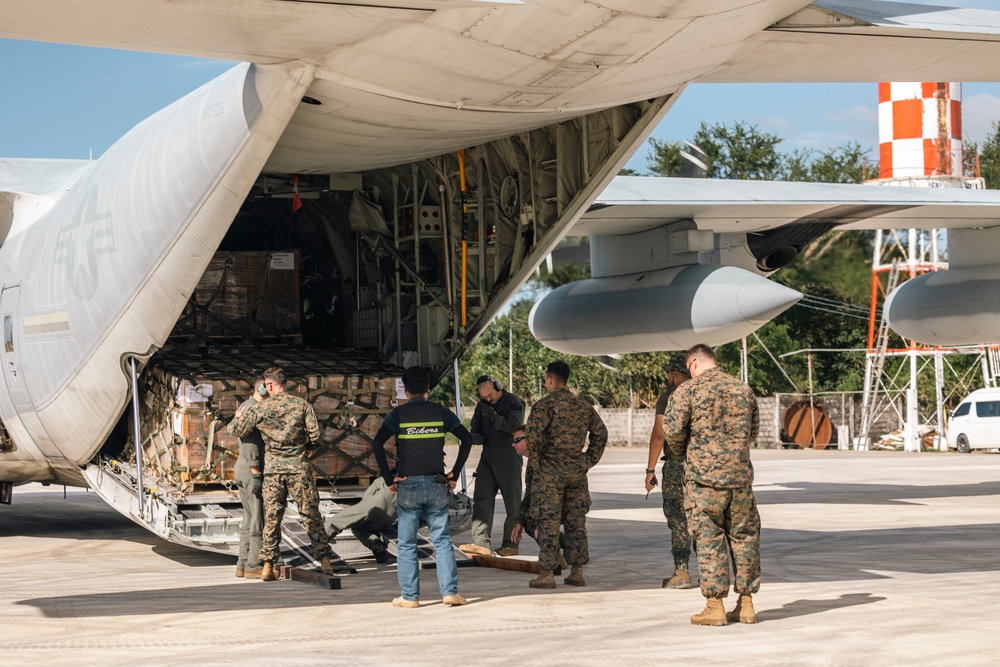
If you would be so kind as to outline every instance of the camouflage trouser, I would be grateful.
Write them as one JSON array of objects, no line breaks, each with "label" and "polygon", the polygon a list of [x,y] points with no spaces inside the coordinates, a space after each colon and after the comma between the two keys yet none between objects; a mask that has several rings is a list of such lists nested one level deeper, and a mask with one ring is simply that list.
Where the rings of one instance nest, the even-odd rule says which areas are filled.
[{"label": "camouflage trouser", "polygon": [[260,553],[261,561],[277,563],[280,554],[281,526],[289,494],[295,502],[301,521],[310,537],[313,557],[319,560],[333,554],[329,545],[329,539],[319,512],[319,497],[311,471],[302,471],[293,473],[279,473],[265,474],[262,493],[264,506],[265,522]]},{"label": "camouflage trouser", "polygon": [[685,513],[683,481],[684,469],[684,459],[667,459],[664,463],[662,469],[662,491],[663,509],[671,534],[671,550],[675,569],[687,571],[691,552],[691,538]]},{"label": "camouflage trouser", "polygon": [[582,565],[589,562],[589,556],[586,529],[586,514],[590,508],[590,497],[586,473],[570,474],[535,470],[531,491],[531,514],[537,521],[539,552],[538,561],[540,569],[553,570],[558,568],[560,540],[559,527],[561,522],[565,527],[564,554],[567,562],[572,565]]},{"label": "camouflage trouser", "polygon": [[[524,534],[527,534],[538,542],[537,532],[538,528],[538,523],[534,518],[530,511],[526,514],[518,518],[522,524]],[[561,530],[559,533],[559,548],[565,550],[565,535]],[[560,525],[565,524],[565,516],[560,518]]]},{"label": "camouflage trouser", "polygon": [[761,524],[752,488],[719,489],[702,485],[689,479],[685,481],[685,507],[692,536],[695,542],[698,559],[701,592],[707,598],[724,598],[728,595],[730,582],[727,541],[732,552],[735,574],[735,591],[740,594],[752,594],[758,591],[760,583],[760,540]]}]

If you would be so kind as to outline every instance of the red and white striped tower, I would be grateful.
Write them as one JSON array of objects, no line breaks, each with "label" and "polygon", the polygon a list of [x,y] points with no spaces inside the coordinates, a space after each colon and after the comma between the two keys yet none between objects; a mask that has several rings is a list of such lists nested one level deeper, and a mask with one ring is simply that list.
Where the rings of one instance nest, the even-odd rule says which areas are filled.
[{"label": "red and white striped tower", "polygon": [[[919,424],[936,423],[938,433],[943,433],[943,350],[906,341],[906,348],[890,347],[887,329],[878,312],[888,292],[898,281],[947,267],[939,258],[940,230],[877,230],[874,244],[872,285],[868,337],[868,348],[862,416],[864,436],[870,440],[873,416],[884,412],[897,392],[903,392],[906,400],[904,423],[904,446],[907,451],[921,451],[921,442],[917,436]],[[879,125],[880,159],[879,179],[870,183],[893,186],[983,188],[982,178],[965,178],[963,161],[960,83],[893,82],[879,84]],[[936,392],[934,413],[921,416],[918,395],[918,377],[921,357],[932,357]],[[902,372],[908,361],[909,374]],[[941,438],[937,446],[947,448]]]},{"label": "red and white striped tower", "polygon": [[899,82],[879,83],[880,180],[883,184],[934,187],[962,187],[963,167],[961,110],[961,88],[959,83]]}]

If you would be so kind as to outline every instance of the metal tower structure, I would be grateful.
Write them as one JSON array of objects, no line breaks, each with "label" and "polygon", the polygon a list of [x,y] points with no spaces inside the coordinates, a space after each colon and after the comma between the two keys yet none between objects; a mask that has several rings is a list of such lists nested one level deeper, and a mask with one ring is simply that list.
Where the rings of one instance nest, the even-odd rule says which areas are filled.
[{"label": "metal tower structure", "polygon": [[[984,378],[988,386],[994,382],[1000,355],[981,348],[949,348],[931,347],[901,339],[890,331],[880,311],[886,295],[902,281],[929,272],[947,268],[946,239],[941,229],[877,230],[873,249],[872,282],[861,431],[857,447],[866,450],[872,442],[874,425],[893,411],[903,424],[905,451],[921,451],[922,425],[932,424],[940,436],[936,445],[944,450],[944,406],[947,400],[961,397],[973,387],[969,368],[955,362],[954,355],[980,354]],[[885,186],[984,188],[977,166],[968,175],[962,154],[961,91],[959,83],[892,83],[879,83],[880,178],[866,183]],[[922,376],[933,377],[933,401],[927,395],[921,402],[920,389]]]}]

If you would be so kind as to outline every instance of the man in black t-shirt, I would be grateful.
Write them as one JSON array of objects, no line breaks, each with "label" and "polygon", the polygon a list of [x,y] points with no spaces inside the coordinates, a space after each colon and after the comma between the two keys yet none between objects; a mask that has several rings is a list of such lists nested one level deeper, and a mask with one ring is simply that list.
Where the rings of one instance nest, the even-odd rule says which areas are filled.
[{"label": "man in black t-shirt", "polygon": [[[393,606],[411,608],[419,606],[419,564],[417,554],[417,532],[421,518],[426,522],[435,549],[436,569],[440,591],[446,606],[464,605],[468,602],[458,592],[458,574],[450,535],[449,516],[449,494],[471,451],[472,441],[470,433],[451,410],[426,400],[429,387],[429,373],[421,366],[407,368],[402,377],[408,403],[394,409],[386,416],[373,442],[374,453],[382,476],[391,492],[396,494],[398,522],[397,573],[402,595],[392,601]],[[453,469],[445,475],[444,458],[445,435],[449,431],[459,438],[461,445]],[[397,449],[397,473],[391,473],[383,446],[390,437],[395,437]]]}]

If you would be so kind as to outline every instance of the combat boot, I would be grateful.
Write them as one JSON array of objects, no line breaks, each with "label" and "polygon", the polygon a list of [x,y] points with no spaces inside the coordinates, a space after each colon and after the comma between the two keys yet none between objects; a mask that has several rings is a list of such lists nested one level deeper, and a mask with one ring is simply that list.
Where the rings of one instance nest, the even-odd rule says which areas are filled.
[{"label": "combat boot", "polygon": [[266,581],[274,581],[276,578],[273,565],[270,561],[265,561],[263,565],[261,576],[261,580]]},{"label": "combat boot", "polygon": [[691,623],[696,625],[719,626],[723,626],[727,625],[727,616],[721,598],[707,598],[705,607],[702,612],[691,617]]},{"label": "combat boot", "polygon": [[575,564],[571,566],[571,574],[564,579],[565,584],[582,587],[587,584],[583,575],[583,566]]},{"label": "combat boot", "polygon": [[368,547],[372,552],[377,563],[381,564],[389,562],[391,558],[391,555],[380,538],[373,538],[368,545]]},{"label": "combat boot", "polygon": [[508,557],[515,556],[519,555],[519,548],[515,546],[516,547],[502,547],[496,551],[497,555],[504,557]]},{"label": "combat boot", "polygon": [[533,588],[544,589],[554,589],[556,585],[554,574],[552,570],[540,569],[540,573],[539,576],[529,581],[529,586]]},{"label": "combat boot", "polygon": [[245,575],[245,568],[238,566],[237,565],[235,572],[235,576],[239,578],[243,578]]},{"label": "combat boot", "polygon": [[679,589],[690,589],[692,585],[690,576],[687,570],[676,569],[674,575],[668,579],[664,579],[662,583],[662,588]]},{"label": "combat boot", "polygon": [[569,566],[562,551],[559,551],[559,566],[560,570],[564,570],[569,567]]},{"label": "combat boot", "polygon": [[734,609],[726,614],[728,621],[732,623],[738,622],[748,624],[753,624],[757,622],[756,616],[752,600],[751,594],[740,594]]},{"label": "combat boot", "polygon": [[258,568],[254,569],[245,569],[245,579],[260,579],[262,575],[262,568]]},{"label": "combat boot", "polygon": [[321,572],[325,574],[332,575],[333,571],[329,556],[324,556],[321,561]]}]

